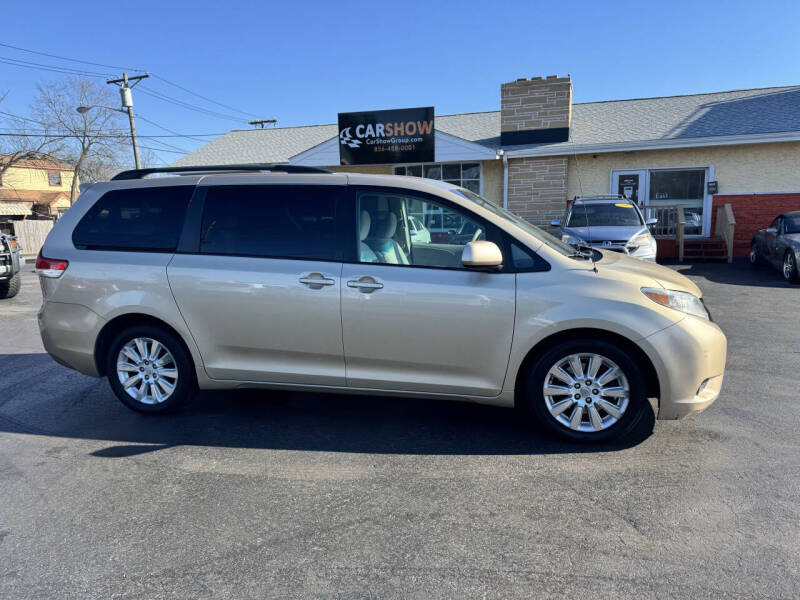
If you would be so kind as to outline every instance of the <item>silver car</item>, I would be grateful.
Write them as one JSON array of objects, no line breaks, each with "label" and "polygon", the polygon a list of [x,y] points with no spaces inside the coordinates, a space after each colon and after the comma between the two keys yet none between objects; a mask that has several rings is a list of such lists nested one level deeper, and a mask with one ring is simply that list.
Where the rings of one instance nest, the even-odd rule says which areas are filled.
[{"label": "silver car", "polygon": [[646,220],[636,204],[621,196],[585,196],[576,198],[568,207],[563,220],[553,220],[550,225],[561,228],[561,240],[575,247],[586,247],[597,248],[624,253],[640,259],[655,262],[657,251],[656,241],[647,227],[656,223],[656,219]]},{"label": "silver car", "polygon": [[[126,172],[86,190],[50,232],[36,264],[45,297],[38,319],[45,348],[59,362],[91,376],[106,376],[116,396],[130,408],[149,414],[175,409],[198,389],[265,388],[463,400],[525,409],[552,430],[577,440],[600,440],[626,434],[654,407],[660,419],[674,419],[702,411],[719,396],[726,359],[726,338],[706,310],[699,287],[675,271],[609,251],[590,257],[468,190],[448,183],[405,177],[331,173],[306,167],[256,166],[185,168],[182,176],[146,178],[153,170]],[[423,205],[441,210],[449,221],[473,223],[475,231],[469,241],[413,239],[408,217]]]},{"label": "silver car", "polygon": [[797,281],[800,276],[798,269],[800,262],[800,211],[794,211],[777,216],[768,227],[757,232],[752,239],[749,257],[751,264],[756,265],[766,264],[780,269],[785,280],[789,282]]}]

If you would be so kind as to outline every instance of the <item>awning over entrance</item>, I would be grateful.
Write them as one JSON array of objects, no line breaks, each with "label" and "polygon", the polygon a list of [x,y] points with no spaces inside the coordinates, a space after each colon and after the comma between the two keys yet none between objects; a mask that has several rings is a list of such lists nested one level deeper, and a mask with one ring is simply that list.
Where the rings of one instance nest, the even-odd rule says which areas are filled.
[{"label": "awning over entrance", "polygon": [[22,202],[16,202],[0,201],[0,216],[27,216],[32,214],[32,211],[29,209],[27,204]]}]

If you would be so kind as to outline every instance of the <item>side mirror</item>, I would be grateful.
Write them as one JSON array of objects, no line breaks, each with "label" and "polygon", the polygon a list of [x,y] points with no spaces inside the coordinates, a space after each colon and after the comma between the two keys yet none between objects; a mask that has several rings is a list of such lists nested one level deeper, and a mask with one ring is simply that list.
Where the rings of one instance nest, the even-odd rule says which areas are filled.
[{"label": "side mirror", "polygon": [[472,268],[493,268],[502,266],[503,260],[502,254],[499,247],[493,242],[481,240],[482,241],[473,241],[466,244],[462,253],[462,263],[465,267]]},{"label": "side mirror", "polygon": [[646,220],[646,225],[651,226],[649,225],[654,225],[658,223],[658,219],[656,218],[650,218]]},{"label": "side mirror", "polygon": [[560,227],[561,225],[561,221],[559,220],[551,220],[550,225],[553,227]]}]

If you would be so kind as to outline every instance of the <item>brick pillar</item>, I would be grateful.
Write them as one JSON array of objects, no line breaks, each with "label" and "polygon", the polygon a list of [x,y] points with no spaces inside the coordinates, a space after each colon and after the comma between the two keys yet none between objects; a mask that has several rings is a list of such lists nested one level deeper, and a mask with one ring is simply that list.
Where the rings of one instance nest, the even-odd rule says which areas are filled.
[{"label": "brick pillar", "polygon": [[508,159],[508,208],[537,226],[547,227],[552,219],[562,219],[566,205],[567,183],[567,156],[533,157]]}]

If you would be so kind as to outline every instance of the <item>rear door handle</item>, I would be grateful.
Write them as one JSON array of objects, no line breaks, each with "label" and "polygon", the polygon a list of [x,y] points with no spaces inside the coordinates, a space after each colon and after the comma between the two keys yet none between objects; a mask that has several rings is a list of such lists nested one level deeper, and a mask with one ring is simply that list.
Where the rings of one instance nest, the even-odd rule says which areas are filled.
[{"label": "rear door handle", "polygon": [[324,286],[331,286],[335,284],[335,280],[327,277],[320,273],[312,273],[307,276],[301,277],[298,281],[314,289],[318,289]]},{"label": "rear door handle", "polygon": [[363,292],[368,293],[384,287],[383,283],[376,281],[372,277],[366,276],[358,280],[351,280],[347,281],[347,286],[351,288],[356,288]]}]

